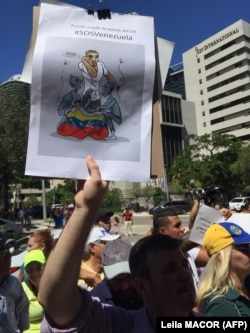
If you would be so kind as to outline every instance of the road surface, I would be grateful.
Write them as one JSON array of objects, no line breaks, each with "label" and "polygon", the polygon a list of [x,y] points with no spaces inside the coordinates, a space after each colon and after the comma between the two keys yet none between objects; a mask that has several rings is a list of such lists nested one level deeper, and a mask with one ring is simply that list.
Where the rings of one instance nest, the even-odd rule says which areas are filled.
[{"label": "road surface", "polygon": [[[126,238],[133,244],[139,239],[145,235],[150,229],[152,226],[152,216],[146,213],[137,213],[139,214],[134,213],[134,223],[132,227],[133,236],[130,236],[126,237],[124,233],[124,224],[121,224],[121,232],[122,238]],[[45,222],[42,220],[32,220],[32,225],[30,232],[40,229],[44,229],[48,227],[54,228],[54,223],[50,221]],[[184,227],[188,230],[189,215],[179,215],[180,218]]]},{"label": "road surface", "polygon": [[[122,238],[126,238],[132,243],[134,243],[148,232],[152,226],[152,216],[148,214],[144,213],[140,213],[142,214],[134,214],[134,223],[132,227],[133,236],[130,236],[126,237],[124,233],[124,224],[121,225],[121,230]],[[185,229],[188,230],[189,216],[190,215],[179,215],[180,218]]]}]

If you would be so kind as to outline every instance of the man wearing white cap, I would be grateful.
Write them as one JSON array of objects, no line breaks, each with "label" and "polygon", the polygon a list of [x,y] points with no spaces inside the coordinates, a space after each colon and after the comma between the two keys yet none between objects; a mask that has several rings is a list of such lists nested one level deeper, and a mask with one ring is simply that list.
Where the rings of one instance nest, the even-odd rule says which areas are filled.
[{"label": "man wearing white cap", "polygon": [[78,284],[84,287],[89,290],[92,290],[96,285],[102,281],[104,277],[102,261],[101,256],[102,251],[106,243],[116,239],[120,237],[120,235],[112,235],[107,232],[104,228],[97,227],[93,227],[89,235],[88,239],[86,243],[85,250],[83,255],[83,259],[81,264],[79,277]]},{"label": "man wearing white cap", "polygon": [[116,239],[106,244],[102,252],[102,261],[105,277],[91,292],[92,296],[98,297],[102,303],[119,306],[129,310],[137,310],[143,306],[143,302],[136,291],[134,287],[128,262],[130,251],[132,247],[131,243],[124,239]]},{"label": "man wearing white cap", "polygon": [[108,333],[113,332],[126,333],[130,332],[137,333],[155,333],[161,329],[159,317],[168,317],[171,322],[173,317],[192,317],[197,316],[192,310],[195,304],[195,291],[189,267],[181,249],[181,241],[166,235],[158,234],[142,238],[132,247],[129,258],[129,264],[136,289],[143,299],[145,306],[136,311],[126,310],[120,307],[107,305],[98,301],[86,290],[80,287],[76,283],[82,250],[88,239],[88,235],[96,217],[96,211],[101,205],[108,188],[109,181],[102,180],[100,170],[98,165],[92,156],[86,156],[86,163],[90,177],[79,185],[79,190],[75,196],[76,208],[64,229],[55,247],[49,257],[46,266],[39,288],[38,299],[45,312],[40,332],[53,333],[79,332],[83,333],[96,332]]}]

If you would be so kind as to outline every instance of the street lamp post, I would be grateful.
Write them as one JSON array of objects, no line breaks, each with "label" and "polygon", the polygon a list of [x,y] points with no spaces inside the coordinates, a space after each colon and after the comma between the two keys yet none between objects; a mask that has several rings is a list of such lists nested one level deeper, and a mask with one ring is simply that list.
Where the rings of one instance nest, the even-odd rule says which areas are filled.
[{"label": "street lamp post", "polygon": [[53,190],[53,205],[55,205],[55,193],[56,187],[54,187]]},{"label": "street lamp post", "polygon": [[21,196],[21,192],[22,186],[20,183],[16,185],[16,195],[18,200],[17,204],[17,208],[20,209],[24,208],[22,206],[22,200],[23,200]]},{"label": "street lamp post", "polygon": [[168,176],[168,172],[167,167],[168,166],[164,165],[164,186],[167,198],[167,200],[170,200],[169,193],[169,187]]},{"label": "street lamp post", "polygon": [[45,223],[47,220],[47,215],[46,202],[45,187],[45,180],[42,180],[42,197],[43,213],[43,219]]}]

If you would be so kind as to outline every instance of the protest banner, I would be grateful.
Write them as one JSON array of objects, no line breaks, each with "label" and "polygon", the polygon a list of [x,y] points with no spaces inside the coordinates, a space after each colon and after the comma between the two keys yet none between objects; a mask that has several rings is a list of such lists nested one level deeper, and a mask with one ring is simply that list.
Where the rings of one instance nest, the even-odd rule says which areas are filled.
[{"label": "protest banner", "polygon": [[[83,160],[86,155],[93,155],[100,166],[103,178],[115,181],[128,181],[147,182],[150,177],[151,138],[152,122],[152,100],[155,76],[155,42],[153,17],[149,17],[111,13],[111,19],[100,20],[94,15],[89,15],[87,11],[79,7],[60,6],[41,3],[39,22],[33,57],[30,126],[25,174],[35,176],[82,179],[89,175]],[[173,47],[169,44],[169,54]]]},{"label": "protest banner", "polygon": [[189,239],[190,240],[198,244],[202,244],[203,236],[208,227],[213,223],[216,223],[223,222],[223,218],[219,210],[217,210],[211,207],[204,204],[202,205],[201,205],[199,209],[192,229],[191,230],[190,234]]}]

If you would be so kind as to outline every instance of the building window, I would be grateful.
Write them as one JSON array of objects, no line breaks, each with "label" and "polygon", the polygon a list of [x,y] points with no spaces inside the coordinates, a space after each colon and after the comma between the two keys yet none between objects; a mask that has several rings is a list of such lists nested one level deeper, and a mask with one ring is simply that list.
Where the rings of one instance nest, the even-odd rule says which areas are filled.
[{"label": "building window", "polygon": [[201,105],[204,105],[204,101],[201,101]]},{"label": "building window", "polygon": [[206,122],[203,122],[203,127],[206,127]]},{"label": "building window", "polygon": [[197,58],[197,63],[200,63],[200,58]]},{"label": "building window", "polygon": [[163,95],[162,98],[162,118],[163,122],[170,123],[178,124],[182,124],[183,123],[182,116],[181,103],[181,99],[177,98],[174,98],[169,96]]},{"label": "building window", "polygon": [[202,115],[204,118],[205,114],[205,111],[202,111]]},{"label": "building window", "polygon": [[203,90],[200,90],[200,95],[203,95]]},{"label": "building window", "polygon": [[198,73],[200,74],[201,73],[201,69],[198,69]]},{"label": "building window", "polygon": [[200,78],[199,83],[202,84],[202,79],[201,80]]}]

